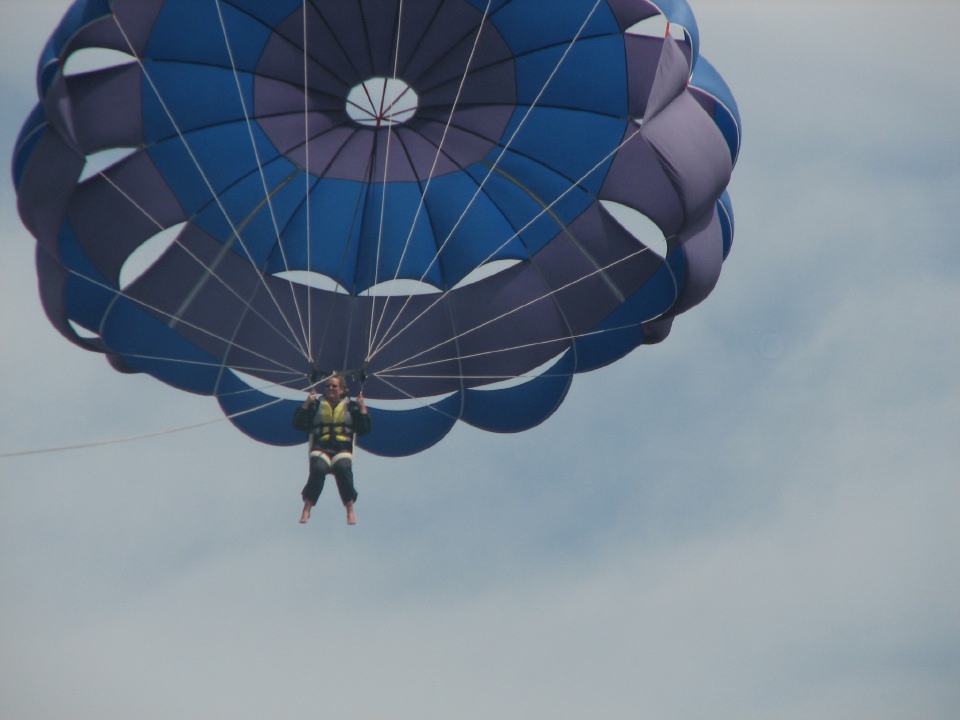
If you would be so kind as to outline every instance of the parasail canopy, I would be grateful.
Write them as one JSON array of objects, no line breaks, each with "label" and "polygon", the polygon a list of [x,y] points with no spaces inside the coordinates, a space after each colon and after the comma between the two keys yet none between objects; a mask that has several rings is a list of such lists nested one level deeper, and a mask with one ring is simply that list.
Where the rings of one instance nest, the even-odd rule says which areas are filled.
[{"label": "parasail canopy", "polygon": [[353,370],[354,391],[361,375],[376,429],[359,444],[383,456],[413,454],[438,442],[458,419],[491,431],[514,432],[539,424],[561,404],[574,374],[607,365],[639,346],[664,340],[675,316],[702,301],[716,284],[733,236],[733,212],[725,190],[738,154],[741,124],[734,99],[718,73],[700,56],[697,23],[684,0],[179,0],[77,0],[42,53],[38,73],[39,102],[21,130],[12,169],[23,221],[37,239],[37,274],[44,307],[54,327],[82,348],[103,353],[120,372],[145,372],[174,387],[215,397],[235,425],[259,441],[284,445],[304,440],[290,425],[294,396],[325,370]]}]

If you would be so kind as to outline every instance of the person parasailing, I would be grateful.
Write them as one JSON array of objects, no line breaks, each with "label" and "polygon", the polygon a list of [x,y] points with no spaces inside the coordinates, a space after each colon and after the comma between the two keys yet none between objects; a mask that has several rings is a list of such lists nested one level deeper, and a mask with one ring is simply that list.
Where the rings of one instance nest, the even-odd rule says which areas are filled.
[{"label": "person parasailing", "polygon": [[355,401],[349,399],[346,381],[343,376],[334,373],[323,382],[322,398],[312,388],[304,403],[295,410],[292,423],[295,429],[309,434],[309,476],[301,494],[304,504],[300,520],[301,524],[308,522],[312,509],[319,500],[327,474],[332,472],[335,478],[339,494],[347,512],[347,524],[356,525],[355,505],[358,495],[354,485],[352,466],[352,455],[355,436],[369,433],[373,426],[365,404],[362,390]]}]

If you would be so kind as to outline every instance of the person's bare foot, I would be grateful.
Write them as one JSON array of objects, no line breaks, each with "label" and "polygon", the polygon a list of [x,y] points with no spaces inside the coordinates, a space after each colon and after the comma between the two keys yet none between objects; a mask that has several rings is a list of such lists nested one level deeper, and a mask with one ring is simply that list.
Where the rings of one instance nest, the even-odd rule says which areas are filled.
[{"label": "person's bare foot", "polygon": [[308,503],[305,502],[301,517],[299,521],[302,525],[303,524],[307,523],[310,518],[311,510],[312,506]]},{"label": "person's bare foot", "polygon": [[349,502],[346,507],[347,511],[347,525],[355,525],[357,521],[354,509],[354,502]]}]

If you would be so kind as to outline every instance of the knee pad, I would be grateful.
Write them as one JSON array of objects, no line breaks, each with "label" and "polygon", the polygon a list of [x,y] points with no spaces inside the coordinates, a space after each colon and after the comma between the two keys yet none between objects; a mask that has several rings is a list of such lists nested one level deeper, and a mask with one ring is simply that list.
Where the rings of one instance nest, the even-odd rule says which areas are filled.
[{"label": "knee pad", "polygon": [[336,454],[329,460],[330,466],[341,466],[352,467],[352,453],[344,451]]},{"label": "knee pad", "polygon": [[319,470],[324,472],[328,472],[332,465],[331,459],[324,453],[320,451],[312,451],[309,456],[310,460],[310,466],[311,470]]}]

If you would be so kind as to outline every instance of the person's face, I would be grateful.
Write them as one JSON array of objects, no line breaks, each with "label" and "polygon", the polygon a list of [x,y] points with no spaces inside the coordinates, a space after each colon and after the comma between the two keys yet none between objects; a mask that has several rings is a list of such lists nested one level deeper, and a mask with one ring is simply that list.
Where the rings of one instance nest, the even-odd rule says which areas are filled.
[{"label": "person's face", "polygon": [[343,391],[338,380],[331,378],[324,383],[324,397],[329,401],[338,401],[342,399]]}]

